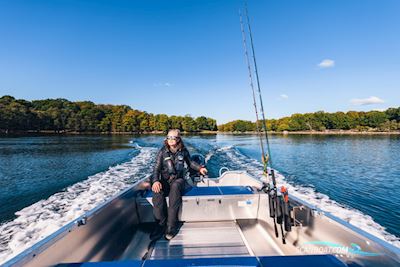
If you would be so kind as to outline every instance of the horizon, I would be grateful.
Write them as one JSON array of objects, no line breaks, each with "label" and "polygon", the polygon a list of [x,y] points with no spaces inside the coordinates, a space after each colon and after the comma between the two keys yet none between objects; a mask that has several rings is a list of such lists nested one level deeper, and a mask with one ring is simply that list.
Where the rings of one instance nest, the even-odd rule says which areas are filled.
[{"label": "horizon", "polygon": [[[243,7],[243,1],[134,1],[22,1],[0,2],[0,17],[2,42],[0,46],[0,94],[26,100],[63,98],[72,101],[89,101],[99,104],[128,105],[133,108],[155,114],[203,116],[215,118],[219,125],[234,120],[255,120],[241,37],[238,9]],[[398,34],[400,3],[394,0],[376,1],[371,0],[327,1],[322,2],[285,0],[281,1],[248,1],[266,114],[269,119],[278,119],[295,113],[364,111],[381,110],[400,106],[400,82],[397,77],[400,72],[400,38]],[[172,106],[166,99],[178,104]]]}]

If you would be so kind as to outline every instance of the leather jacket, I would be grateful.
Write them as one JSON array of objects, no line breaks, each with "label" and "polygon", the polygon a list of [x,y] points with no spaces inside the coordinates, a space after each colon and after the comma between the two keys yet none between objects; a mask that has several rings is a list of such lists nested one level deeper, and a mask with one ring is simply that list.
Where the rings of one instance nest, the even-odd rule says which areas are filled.
[{"label": "leather jacket", "polygon": [[203,166],[202,166],[195,162],[190,160],[190,155],[188,150],[184,147],[180,149],[175,153],[173,153],[164,145],[159,151],[157,155],[156,162],[154,168],[153,174],[151,178],[152,185],[154,182],[163,180],[166,181],[170,181],[177,178],[184,178],[186,168],[190,168],[198,172]]}]

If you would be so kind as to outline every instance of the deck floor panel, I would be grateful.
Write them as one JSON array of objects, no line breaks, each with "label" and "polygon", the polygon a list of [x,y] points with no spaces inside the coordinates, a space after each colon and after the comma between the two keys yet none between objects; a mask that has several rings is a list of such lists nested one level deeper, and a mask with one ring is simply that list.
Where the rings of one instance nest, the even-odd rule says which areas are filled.
[{"label": "deck floor panel", "polygon": [[212,257],[235,256],[249,256],[250,254],[240,233],[239,226],[233,221],[228,221],[224,222],[197,222],[185,223],[181,228],[179,232],[171,241],[163,240],[157,241],[153,249],[150,259],[172,259]]}]

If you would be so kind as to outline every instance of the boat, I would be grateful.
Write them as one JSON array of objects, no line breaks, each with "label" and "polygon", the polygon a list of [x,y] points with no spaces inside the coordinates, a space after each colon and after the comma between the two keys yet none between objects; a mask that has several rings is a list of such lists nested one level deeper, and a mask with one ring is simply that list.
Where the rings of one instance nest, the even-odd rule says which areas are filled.
[{"label": "boat", "polygon": [[[178,234],[170,242],[164,239],[150,240],[150,234],[155,226],[150,186],[148,178],[142,179],[124,191],[73,221],[5,263],[4,266],[165,266],[287,266],[352,266],[400,266],[400,249],[294,196],[290,196],[290,231],[284,231],[285,220],[281,220],[280,225],[270,213],[270,193],[265,186],[267,177],[254,177],[245,171],[231,171],[224,169],[217,178],[203,177],[194,177],[192,185],[188,185],[183,197],[183,203],[179,213],[179,218],[182,223]],[[274,225],[281,229],[276,237],[277,232]]]}]

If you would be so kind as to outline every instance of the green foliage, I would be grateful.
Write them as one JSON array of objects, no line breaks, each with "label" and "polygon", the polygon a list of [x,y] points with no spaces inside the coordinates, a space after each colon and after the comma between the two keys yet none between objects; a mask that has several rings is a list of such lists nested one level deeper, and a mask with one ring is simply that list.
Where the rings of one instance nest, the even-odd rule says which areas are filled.
[{"label": "green foliage", "polygon": [[157,114],[159,115],[155,115],[155,130],[158,131],[167,132],[170,127],[170,123],[168,119],[168,116],[164,114]]},{"label": "green foliage", "polygon": [[[28,101],[17,99],[7,95],[0,98],[0,132],[32,131],[77,132],[127,132],[138,133],[158,131],[166,132],[173,127],[187,132],[208,131],[237,132],[256,131],[256,123],[250,121],[236,120],[217,126],[216,120],[202,116],[193,119],[190,115],[182,116],[168,116],[164,114],[153,114],[133,109],[125,105],[97,105],[90,101],[72,102],[65,99],[51,99]],[[372,130],[387,131],[400,130],[400,107],[396,108],[390,108],[383,112],[379,111],[361,112],[356,111],[328,113],[320,111],[314,113],[296,114],[278,119],[267,120],[266,125],[268,130],[277,131],[313,131],[336,130],[349,130],[368,131]],[[263,129],[260,121],[258,126]]]},{"label": "green foliage", "polygon": [[[285,117],[278,119],[267,120],[266,125],[268,130],[280,132],[285,131],[314,131],[337,130],[349,130],[366,131],[370,130],[391,131],[400,129],[400,107],[398,108],[390,108],[384,112],[378,111],[362,112],[350,111],[346,113],[342,112],[328,113],[320,111],[314,113],[298,114],[294,114],[289,117]],[[245,122],[237,120],[218,126],[218,130],[223,132],[248,131],[253,131],[250,129],[256,129],[256,124],[251,122]],[[260,123],[261,130],[263,130],[261,122]]]},{"label": "green foliage", "polygon": [[172,116],[169,118],[170,122],[171,128],[175,129],[179,129],[182,130],[182,124],[183,118],[179,116]]},{"label": "green foliage", "polygon": [[250,121],[238,120],[234,120],[236,121],[229,122],[225,124],[219,126],[218,129],[219,131],[230,132],[238,132],[255,131],[256,128],[254,123]]},{"label": "green foliage", "polygon": [[365,113],[362,120],[365,125],[373,128],[377,128],[378,127],[386,121],[388,120],[388,117],[385,112],[375,111],[372,111]]},{"label": "green foliage", "polygon": [[195,132],[197,129],[196,121],[189,115],[186,115],[183,120],[182,125],[183,130],[187,132]]},{"label": "green foliage", "polygon": [[297,131],[304,130],[308,128],[306,122],[306,117],[301,114],[293,114],[288,121],[287,125],[288,125],[289,130],[293,131]]},{"label": "green foliage", "polygon": [[398,108],[390,108],[385,111],[385,112],[388,117],[388,118],[390,121],[395,120],[398,122],[400,122],[400,107]]},{"label": "green foliage", "polygon": [[168,116],[164,114],[159,114],[155,115],[145,112],[133,109],[125,105],[97,105],[90,101],[72,102],[65,99],[54,99],[36,100],[31,102],[23,100],[18,100],[11,96],[4,96],[0,98],[0,132],[35,131],[74,132],[126,132],[139,133],[157,131],[167,132],[171,128],[175,128],[189,132],[195,132],[203,130],[217,130],[217,125],[214,119],[202,116],[195,119],[189,115],[183,116]]},{"label": "green foliage", "polygon": [[38,117],[30,111],[31,103],[23,100],[17,100],[10,96],[4,96],[0,98],[0,123],[1,127],[7,132],[19,129],[26,130],[32,127],[35,123]]},{"label": "green foliage", "polygon": [[395,121],[397,120],[392,120],[390,121],[388,120],[379,126],[379,130],[382,131],[393,131],[400,130],[400,122]]}]

